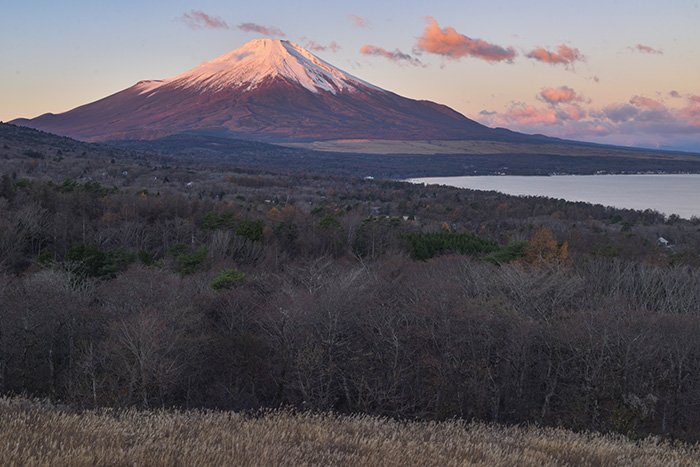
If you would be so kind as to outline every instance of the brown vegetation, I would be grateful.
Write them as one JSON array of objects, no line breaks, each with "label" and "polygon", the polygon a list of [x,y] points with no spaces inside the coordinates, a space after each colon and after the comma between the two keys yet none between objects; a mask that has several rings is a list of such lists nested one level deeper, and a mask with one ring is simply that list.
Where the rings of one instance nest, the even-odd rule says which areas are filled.
[{"label": "brown vegetation", "polygon": [[338,140],[316,141],[308,143],[283,143],[284,146],[332,152],[374,154],[380,155],[395,154],[415,154],[428,155],[432,154],[471,155],[518,154],[547,155],[556,155],[572,157],[630,157],[642,159],[697,160],[697,155],[637,149],[591,145],[558,144],[554,142],[542,143],[534,143],[470,140],[419,140],[415,141],[405,140],[374,140]]},{"label": "brown vegetation", "polygon": [[697,446],[664,442],[654,438],[634,442],[623,437],[573,433],[565,430],[530,427],[521,428],[452,421],[439,423],[402,422],[367,416],[341,416],[317,414],[297,414],[281,411],[252,416],[226,412],[178,411],[90,411],[77,413],[42,403],[18,399],[0,399],[0,465],[63,465],[377,465],[398,466],[411,465],[434,466],[469,465],[507,466],[582,465],[690,466],[700,464],[700,451]]}]

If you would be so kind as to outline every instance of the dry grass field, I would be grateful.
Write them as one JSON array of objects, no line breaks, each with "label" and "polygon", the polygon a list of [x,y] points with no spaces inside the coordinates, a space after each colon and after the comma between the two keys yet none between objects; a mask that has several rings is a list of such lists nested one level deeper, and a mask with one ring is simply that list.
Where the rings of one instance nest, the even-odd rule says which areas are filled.
[{"label": "dry grass field", "polygon": [[405,423],[364,416],[349,417],[271,412],[259,417],[251,417],[229,412],[178,411],[91,411],[79,413],[44,403],[16,398],[0,398],[0,466],[59,465],[383,465],[388,466],[411,465],[510,465],[529,466],[552,465],[656,465],[673,466],[700,465],[700,450],[699,446],[675,445],[652,438],[637,442],[620,437],[576,433],[555,429],[504,427],[456,422],[434,423]]},{"label": "dry grass field", "polygon": [[619,147],[591,146],[564,144],[542,144],[471,140],[425,140],[421,141],[389,140],[330,140],[304,143],[284,143],[283,146],[321,151],[344,153],[356,153],[381,155],[398,154],[410,154],[431,155],[435,154],[450,155],[486,155],[509,154],[532,155],[548,155],[602,157],[631,157],[641,159],[685,160],[698,161],[698,154],[666,153]]}]

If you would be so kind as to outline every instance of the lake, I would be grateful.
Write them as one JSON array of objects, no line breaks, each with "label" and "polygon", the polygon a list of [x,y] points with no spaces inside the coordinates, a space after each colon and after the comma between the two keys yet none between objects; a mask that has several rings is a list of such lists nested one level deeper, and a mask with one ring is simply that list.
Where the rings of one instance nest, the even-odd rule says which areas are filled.
[{"label": "lake", "polygon": [[572,175],[550,176],[473,176],[421,178],[408,180],[415,183],[437,184],[479,190],[496,191],[512,195],[543,196],[574,201],[581,201],[615,207],[641,210],[650,209],[656,210],[667,215],[674,214],[687,218],[694,216],[700,217],[700,174],[642,174],[640,175],[592,175],[584,176]]}]

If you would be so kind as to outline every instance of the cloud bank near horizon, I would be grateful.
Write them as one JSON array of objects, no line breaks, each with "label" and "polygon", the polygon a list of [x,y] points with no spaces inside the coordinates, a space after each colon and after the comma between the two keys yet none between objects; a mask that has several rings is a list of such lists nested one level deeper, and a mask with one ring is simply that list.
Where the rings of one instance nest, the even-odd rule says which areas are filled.
[{"label": "cloud bank near horizon", "polygon": [[536,97],[547,106],[538,106],[521,102],[511,102],[504,111],[483,110],[479,115],[478,121],[490,126],[505,126],[514,130],[530,133],[542,133],[557,137],[615,142],[617,144],[642,145],[656,147],[666,147],[683,141],[689,149],[700,150],[700,146],[697,142],[700,135],[700,95],[675,96],[673,92],[667,94],[672,99],[683,101],[678,105],[671,105],[662,98],[656,99],[640,95],[632,95],[628,101],[611,104],[600,107],[591,105],[571,88],[564,86],[559,88],[545,88]]}]

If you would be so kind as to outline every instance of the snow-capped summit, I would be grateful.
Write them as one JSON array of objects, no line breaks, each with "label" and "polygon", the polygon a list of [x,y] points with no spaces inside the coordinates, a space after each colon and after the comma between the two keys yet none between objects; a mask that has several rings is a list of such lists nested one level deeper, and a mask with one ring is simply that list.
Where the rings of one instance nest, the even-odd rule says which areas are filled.
[{"label": "snow-capped summit", "polygon": [[46,114],[30,120],[20,118],[12,123],[89,141],[136,139],[153,139],[184,132],[203,132],[232,137],[270,141],[309,141],[347,139],[443,140],[468,139],[503,139],[505,130],[493,130],[469,119],[448,107],[431,102],[409,99],[376,87],[333,66],[297,44],[285,40],[257,39],[175,77],[159,80],[140,81],[133,86],[110,96],[61,114]]},{"label": "snow-capped summit", "polygon": [[297,44],[285,40],[265,39],[255,39],[236,49],[173,78],[161,81],[149,81],[141,83],[142,93],[147,94],[166,84],[184,88],[192,88],[202,91],[220,91],[236,87],[243,87],[247,90],[253,89],[268,79],[280,77],[299,84],[313,92],[326,91],[335,94],[339,92],[356,90],[359,86],[379,89],[346,73],[315,56]]}]

